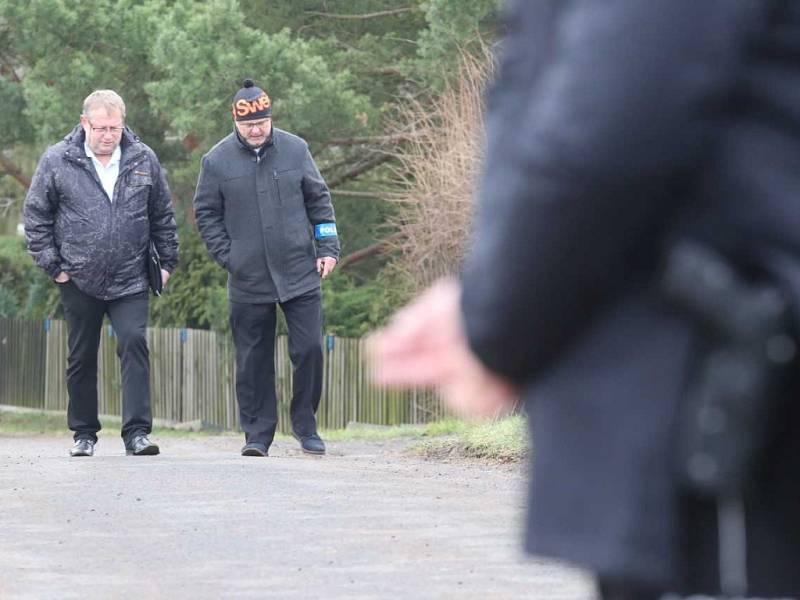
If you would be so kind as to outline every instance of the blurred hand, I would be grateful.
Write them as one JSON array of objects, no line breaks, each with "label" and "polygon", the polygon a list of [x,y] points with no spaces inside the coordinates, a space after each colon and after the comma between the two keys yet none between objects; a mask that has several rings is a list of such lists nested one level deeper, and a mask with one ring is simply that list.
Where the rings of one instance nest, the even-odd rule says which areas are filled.
[{"label": "blurred hand", "polygon": [[171,274],[166,270],[162,268],[161,270],[162,284],[162,289],[165,288],[169,279]]},{"label": "blurred hand", "polygon": [[317,271],[323,279],[329,275],[334,269],[337,263],[337,259],[330,257],[321,257],[316,260],[316,265]]},{"label": "blurred hand", "polygon": [[67,273],[62,271],[55,277],[54,281],[57,283],[65,283],[69,281],[70,277]]},{"label": "blurred hand", "polygon": [[399,311],[385,328],[373,334],[368,341],[368,351],[375,365],[375,381],[383,385],[410,386],[436,386],[445,401],[455,411],[469,415],[494,416],[511,409],[516,401],[517,391],[508,383],[485,368],[469,348],[461,318],[460,306],[461,286],[455,279],[444,279],[432,286],[407,307]]}]

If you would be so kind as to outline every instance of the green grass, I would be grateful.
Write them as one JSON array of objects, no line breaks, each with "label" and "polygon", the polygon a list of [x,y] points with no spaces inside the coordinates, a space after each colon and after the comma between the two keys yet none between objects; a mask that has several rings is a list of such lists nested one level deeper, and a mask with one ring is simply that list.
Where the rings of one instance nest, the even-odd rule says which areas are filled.
[{"label": "green grass", "polygon": [[[66,416],[64,412],[27,410],[21,411],[13,410],[0,410],[0,434],[23,434],[72,435],[66,424]],[[164,427],[154,426],[152,435],[162,437],[191,437],[196,436],[219,435],[218,432],[210,431],[196,432]],[[119,417],[103,417],[102,422],[104,435],[120,435],[121,421]]]},{"label": "green grass", "polygon": [[[351,428],[321,431],[322,436],[331,440],[379,440],[412,437],[430,437],[455,434],[466,429],[468,424],[456,419],[449,419],[438,422],[422,425],[377,426],[366,424],[357,424]],[[0,409],[0,433],[26,433],[59,434],[68,432],[65,413],[60,411],[41,411],[33,409],[6,410]],[[177,436],[196,435],[214,435],[218,432],[209,431],[195,432],[156,426],[154,432]],[[103,417],[103,431],[120,431],[120,417]]]},{"label": "green grass", "polygon": [[[359,424],[346,429],[321,431],[321,436],[328,441],[377,441],[404,438],[421,440],[411,450],[416,453],[434,459],[449,457],[466,457],[484,459],[501,462],[514,462],[526,457],[528,450],[526,419],[518,415],[507,418],[483,422],[462,420],[451,418],[425,425],[401,425],[388,427]],[[63,412],[28,410],[0,410],[0,435],[42,434],[72,436],[66,425],[66,417]],[[241,435],[235,432],[191,431],[155,426],[152,434],[157,437],[200,437],[212,435]],[[104,417],[103,422],[104,435],[120,435],[120,421],[118,417]],[[278,434],[279,440],[288,436]]]},{"label": "green grass", "polygon": [[27,412],[8,411],[2,410],[0,413],[0,433],[14,434],[33,433],[51,434],[64,433],[68,432],[65,416],[54,413],[36,412]]},{"label": "green grass", "polygon": [[463,430],[466,426],[465,422],[451,418],[437,422],[421,425],[406,425],[384,426],[365,424],[356,424],[345,429],[329,430],[321,431],[320,434],[324,439],[334,441],[359,440],[379,440],[403,438],[421,438],[455,434]]},{"label": "green grass", "polygon": [[373,441],[402,438],[417,437],[423,435],[424,428],[422,426],[408,425],[397,425],[399,426],[359,427],[348,429],[320,430],[320,435],[323,439],[331,441],[345,441],[350,440]]},{"label": "green grass", "polygon": [[491,460],[501,462],[517,462],[528,456],[529,448],[526,419],[520,415],[482,422],[461,421],[453,434],[442,437],[437,437],[419,444],[415,449],[418,453],[431,458],[458,457],[467,457]]}]

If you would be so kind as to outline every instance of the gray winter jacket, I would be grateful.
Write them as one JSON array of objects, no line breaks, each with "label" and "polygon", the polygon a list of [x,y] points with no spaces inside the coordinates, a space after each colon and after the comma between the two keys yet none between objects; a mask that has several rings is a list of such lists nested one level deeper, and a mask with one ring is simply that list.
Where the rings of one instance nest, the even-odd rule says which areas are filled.
[{"label": "gray winter jacket", "polygon": [[148,240],[152,238],[161,257],[163,267],[172,273],[178,262],[178,241],[169,188],[156,155],[128,128],[123,132],[119,175],[114,191],[113,203],[109,201],[90,158],[86,156],[84,148],[85,133],[79,124],[60,142],[50,147],[41,158],[25,201],[24,220],[28,249],[38,265],[53,279],[64,270],[81,291],[96,298],[111,300],[148,290],[146,265]]},{"label": "gray winter jacket", "polygon": [[228,283],[229,296],[232,301],[250,303],[284,302],[320,286],[320,277],[316,270],[316,256],[339,258],[339,242],[335,230],[335,217],[328,189],[303,139],[274,127],[271,142],[257,154],[232,133],[213,147],[203,158],[194,201],[195,217],[200,232],[213,258],[229,272]]}]

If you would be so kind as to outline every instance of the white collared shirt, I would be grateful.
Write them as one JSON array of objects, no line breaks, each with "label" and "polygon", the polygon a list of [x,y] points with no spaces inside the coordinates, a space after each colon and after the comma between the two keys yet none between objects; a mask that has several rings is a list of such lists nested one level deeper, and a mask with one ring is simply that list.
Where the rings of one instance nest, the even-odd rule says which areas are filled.
[{"label": "white collared shirt", "polygon": [[101,183],[110,201],[113,201],[113,194],[116,182],[119,175],[119,171],[121,155],[121,150],[119,145],[115,148],[107,165],[103,165],[86,143],[84,143],[85,155],[91,159]]}]

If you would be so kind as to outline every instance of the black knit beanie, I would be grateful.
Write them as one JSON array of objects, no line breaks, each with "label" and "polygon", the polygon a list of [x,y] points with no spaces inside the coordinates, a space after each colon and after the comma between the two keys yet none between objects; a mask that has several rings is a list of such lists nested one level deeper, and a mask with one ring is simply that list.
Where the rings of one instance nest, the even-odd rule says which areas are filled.
[{"label": "black knit beanie", "polygon": [[248,78],[243,81],[243,87],[235,94],[232,104],[232,113],[235,121],[246,121],[250,120],[263,119],[271,116],[271,101],[268,95],[260,88],[255,86],[254,81]]}]

